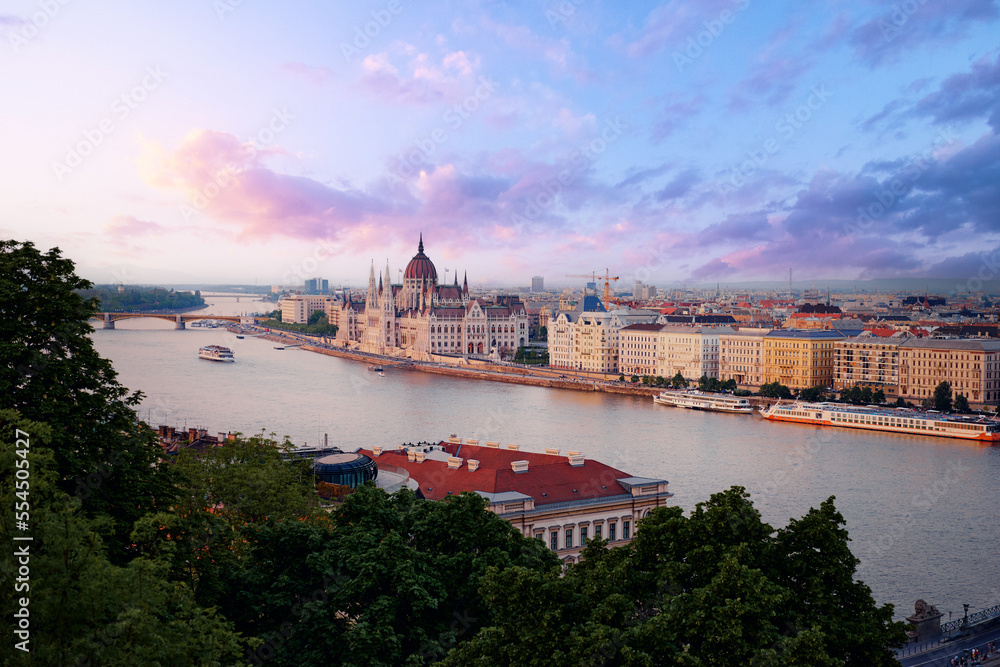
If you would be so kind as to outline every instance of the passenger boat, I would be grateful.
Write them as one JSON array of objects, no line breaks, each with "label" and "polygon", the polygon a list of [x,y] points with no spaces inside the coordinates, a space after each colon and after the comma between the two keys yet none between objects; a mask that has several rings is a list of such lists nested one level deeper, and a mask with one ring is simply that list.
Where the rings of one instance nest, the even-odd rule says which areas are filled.
[{"label": "passenger boat", "polygon": [[662,392],[653,398],[655,404],[701,410],[748,414],[752,413],[753,409],[748,398],[731,395],[690,390],[685,392]]},{"label": "passenger boat", "polygon": [[776,403],[760,413],[762,417],[774,421],[785,421],[871,430],[995,442],[1000,441],[1000,422],[983,417],[950,415],[934,412],[925,412],[902,408],[882,408],[826,403]]},{"label": "passenger boat", "polygon": [[227,362],[234,362],[235,360],[232,350],[230,348],[217,345],[211,345],[200,348],[199,353],[200,358],[214,361]]}]

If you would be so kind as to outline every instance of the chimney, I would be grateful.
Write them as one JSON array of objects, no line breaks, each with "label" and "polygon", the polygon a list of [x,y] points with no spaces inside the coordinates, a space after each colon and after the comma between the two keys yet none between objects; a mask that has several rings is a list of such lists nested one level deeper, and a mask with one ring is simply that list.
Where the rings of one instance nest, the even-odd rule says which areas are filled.
[{"label": "chimney", "polygon": [[425,457],[425,453],[421,451],[419,451],[414,453],[414,461],[418,463],[422,463],[424,461]]},{"label": "chimney", "polygon": [[575,467],[584,466],[584,456],[578,452],[568,452],[568,460],[570,465]]},{"label": "chimney", "polygon": [[381,455],[382,451],[382,447],[380,446],[373,446],[372,451],[373,451],[373,455],[374,457],[378,457]]},{"label": "chimney", "polygon": [[189,440],[190,442],[194,442],[197,438],[197,429],[193,428],[190,428],[188,432]]},{"label": "chimney", "polygon": [[517,473],[528,472],[529,461],[525,460],[521,460],[519,461],[511,461],[511,467],[513,472]]},{"label": "chimney", "polygon": [[487,447],[494,448],[499,448],[499,442],[491,441],[486,441],[485,444]]},{"label": "chimney", "polygon": [[448,442],[454,444],[462,444],[462,439],[457,437],[452,436],[448,438]]},{"label": "chimney", "polygon": [[559,449],[555,448],[545,448],[545,454],[550,455],[554,455],[558,456],[560,452]]},{"label": "chimney", "polygon": [[518,445],[514,444],[507,444],[505,449],[512,451],[518,451],[519,447]]},{"label": "chimney", "polygon": [[230,433],[229,435],[228,433],[227,439],[231,441],[235,441],[237,438],[235,434]]},{"label": "chimney", "polygon": [[477,470],[479,466],[480,461],[473,459],[468,459],[468,471],[472,472]]},{"label": "chimney", "polygon": [[478,445],[479,443],[480,442],[476,439],[467,439],[466,438],[465,443],[469,445]]},{"label": "chimney", "polygon": [[447,465],[448,469],[458,469],[462,466],[463,459],[459,457],[448,457],[447,461]]},{"label": "chimney", "polygon": [[415,461],[415,452],[407,450],[407,457],[408,461],[412,462]]}]

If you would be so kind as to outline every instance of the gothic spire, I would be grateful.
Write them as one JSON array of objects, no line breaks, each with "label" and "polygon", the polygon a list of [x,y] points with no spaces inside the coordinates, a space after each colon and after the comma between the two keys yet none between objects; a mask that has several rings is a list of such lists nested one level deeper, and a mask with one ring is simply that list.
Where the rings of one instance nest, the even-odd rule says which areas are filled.
[{"label": "gothic spire", "polygon": [[418,248],[418,254],[422,254],[424,252],[424,248],[422,238],[422,231],[420,234]]}]

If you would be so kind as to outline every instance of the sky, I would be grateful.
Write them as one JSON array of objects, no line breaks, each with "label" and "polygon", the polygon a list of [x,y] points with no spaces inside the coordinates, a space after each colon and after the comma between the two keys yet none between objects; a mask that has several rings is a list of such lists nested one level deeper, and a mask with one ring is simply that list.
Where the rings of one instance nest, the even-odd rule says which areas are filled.
[{"label": "sky", "polygon": [[4,185],[0,235],[62,250],[87,278],[100,282],[203,282],[297,284],[317,275],[336,285],[366,285],[370,266],[400,276],[421,235],[442,281],[467,272],[471,284],[525,285],[540,274],[548,285],[574,282],[565,275],[601,272],[660,285],[785,279],[792,268],[796,280],[902,278],[992,279],[1000,274],[1000,0],[820,0],[813,2],[710,0],[668,2],[412,0],[336,3],[247,0],[134,1],[8,0],[0,10],[0,177]]}]

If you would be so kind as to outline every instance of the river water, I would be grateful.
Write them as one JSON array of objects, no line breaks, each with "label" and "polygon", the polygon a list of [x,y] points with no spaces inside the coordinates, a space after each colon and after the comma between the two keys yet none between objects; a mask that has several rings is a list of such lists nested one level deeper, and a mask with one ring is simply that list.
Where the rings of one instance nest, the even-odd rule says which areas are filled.
[{"label": "river water", "polygon": [[[519,444],[525,449],[541,452],[544,447],[570,448],[631,474],[669,480],[675,503],[688,511],[712,494],[737,484],[747,488],[766,521],[778,528],[833,495],[853,540],[852,550],[862,560],[858,573],[881,603],[894,603],[897,619],[909,615],[919,597],[957,618],[966,602],[972,611],[1000,604],[1000,520],[1000,448],[954,440],[769,422],[754,416],[705,413],[653,405],[650,399],[469,380],[386,368],[385,377],[367,371],[365,364],[293,349],[275,350],[272,342],[253,338],[239,339],[223,329],[173,329],[173,324],[159,320],[125,320],[114,330],[97,329],[92,336],[99,352],[112,361],[123,385],[146,394],[139,413],[151,423],[223,431],[288,435],[295,444],[318,445],[326,434],[330,444],[346,448],[448,438],[449,434]],[[273,306],[249,298],[204,294],[211,307],[197,312],[227,315],[269,311]],[[210,343],[233,348],[237,363],[223,364],[198,359],[198,349]]]}]

